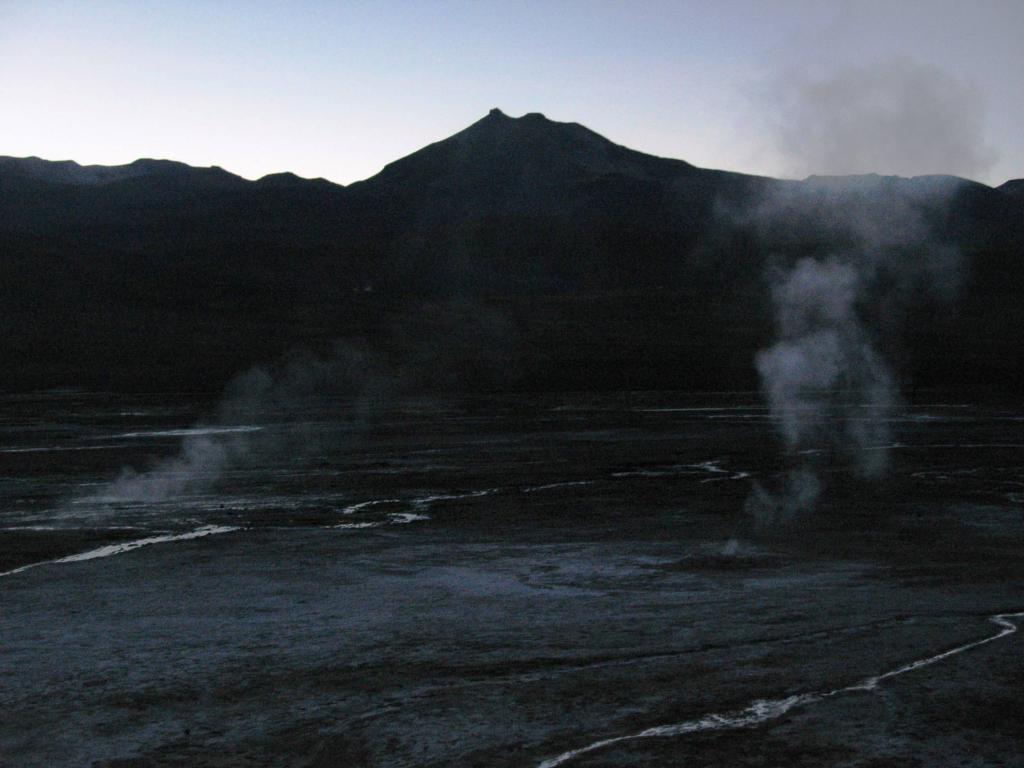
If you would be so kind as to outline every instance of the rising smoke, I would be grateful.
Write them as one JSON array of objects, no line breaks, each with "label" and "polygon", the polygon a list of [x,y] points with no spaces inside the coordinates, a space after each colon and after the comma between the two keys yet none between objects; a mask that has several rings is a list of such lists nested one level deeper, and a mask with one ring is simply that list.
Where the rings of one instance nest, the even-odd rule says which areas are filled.
[{"label": "rising smoke", "polygon": [[884,452],[867,449],[889,442],[888,416],[894,404],[894,386],[891,374],[874,349],[857,316],[855,304],[861,291],[857,268],[834,257],[822,262],[807,257],[779,277],[771,292],[776,307],[779,339],[772,347],[758,354],[756,362],[772,412],[779,418],[785,446],[791,452],[832,443],[831,448],[846,452],[864,477],[878,477],[884,470]]},{"label": "rising smoke", "polygon": [[759,521],[766,522],[813,509],[823,488],[820,469],[827,464],[847,467],[864,480],[877,480],[887,472],[891,442],[891,415],[900,400],[896,377],[879,347],[879,336],[891,333],[906,306],[922,300],[945,302],[956,296],[963,269],[958,250],[936,238],[932,222],[942,219],[960,184],[954,180],[938,182],[857,177],[850,179],[824,179],[780,188],[763,202],[755,217],[763,246],[775,254],[766,275],[775,316],[776,339],[756,355],[755,366],[792,468],[777,495],[756,487],[746,507]]},{"label": "rising smoke", "polygon": [[[868,481],[884,476],[889,464],[891,412],[899,403],[897,380],[879,347],[879,337],[891,333],[908,305],[923,299],[940,302],[955,298],[964,271],[959,251],[936,233],[963,182],[949,177],[908,179],[875,176],[813,177],[802,183],[784,183],[770,189],[752,219],[760,244],[772,255],[767,277],[777,327],[775,343],[759,352],[754,363],[792,468],[775,495],[757,485],[746,508],[761,523],[813,509],[823,488],[821,468],[840,463]],[[780,149],[804,171],[914,173],[943,171],[975,176],[991,163],[992,155],[981,138],[981,106],[975,91],[933,68],[900,60],[847,71],[819,80],[797,80],[790,84],[779,132]]]},{"label": "rising smoke", "polygon": [[799,175],[881,173],[903,175],[948,174],[977,179],[986,173],[998,157],[985,140],[985,98],[978,88],[936,67],[901,57],[843,69],[818,77],[789,73],[771,91],[771,111],[778,116],[775,129],[778,150],[786,160],[789,172]]},{"label": "rising smoke", "polygon": [[324,433],[308,420],[309,413],[322,413],[325,406],[333,410],[333,423],[346,423],[353,438],[368,426],[382,404],[413,394],[434,394],[472,382],[477,386],[500,386],[513,371],[513,328],[502,312],[466,299],[429,305],[429,323],[419,313],[396,319],[389,335],[373,344],[337,342],[327,354],[294,351],[274,366],[259,366],[231,380],[214,412],[184,438],[178,452],[141,471],[130,467],[84,500],[102,503],[150,503],[211,492],[230,470],[256,466],[299,465],[315,460],[325,450]]},{"label": "rising smoke", "polygon": [[88,500],[100,502],[135,503],[163,502],[184,496],[207,493],[233,468],[247,467],[260,462],[301,461],[320,452],[319,434],[304,422],[302,415],[318,397],[345,398],[345,410],[338,417],[356,421],[364,420],[371,402],[382,395],[388,379],[383,373],[378,358],[352,346],[337,344],[331,353],[321,356],[303,352],[290,355],[273,370],[259,366],[230,381],[214,414],[199,424],[184,438],[177,454],[163,459],[143,472],[131,467],[123,469],[118,477],[91,495]]}]

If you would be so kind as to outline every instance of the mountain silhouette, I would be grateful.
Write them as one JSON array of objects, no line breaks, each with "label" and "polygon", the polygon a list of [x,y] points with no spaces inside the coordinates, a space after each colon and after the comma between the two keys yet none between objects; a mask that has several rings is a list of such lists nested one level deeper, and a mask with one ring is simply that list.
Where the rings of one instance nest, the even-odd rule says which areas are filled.
[{"label": "mountain silhouette", "polygon": [[781,262],[848,251],[859,220],[887,233],[913,220],[929,234],[907,247],[886,246],[889,266],[930,258],[931,250],[960,252],[949,296],[901,298],[899,312],[883,305],[862,307],[905,385],[977,392],[1008,391],[1024,371],[1016,349],[1024,324],[1017,286],[1024,284],[1024,192],[1018,179],[996,189],[955,177],[817,177],[792,182],[708,169],[622,147],[579,124],[554,122],[535,112],[516,119],[494,110],[462,131],[389,164],[375,177],[346,186],[279,172],[251,182],[224,170],[155,159],[108,167],[26,158],[0,158],[0,311],[6,360],[0,388],[19,389],[72,385],[149,389],[217,389],[233,374],[297,348],[321,351],[339,339],[409,363],[410,375],[468,388],[755,388],[752,360],[774,334],[768,275]]},{"label": "mountain silhouette", "polygon": [[1019,198],[1024,198],[1024,179],[1017,179],[1015,180],[1010,180],[1001,185],[997,188],[1006,194],[1018,197]]},{"label": "mountain silhouette", "polygon": [[495,108],[487,116],[460,132],[388,165],[368,183],[382,188],[424,185],[438,193],[462,193],[470,191],[509,196],[535,193],[542,187],[595,181],[603,177],[618,175],[634,179],[666,181],[698,170],[683,161],[657,158],[617,145],[579,124],[552,122],[539,113],[529,113],[515,120]]}]

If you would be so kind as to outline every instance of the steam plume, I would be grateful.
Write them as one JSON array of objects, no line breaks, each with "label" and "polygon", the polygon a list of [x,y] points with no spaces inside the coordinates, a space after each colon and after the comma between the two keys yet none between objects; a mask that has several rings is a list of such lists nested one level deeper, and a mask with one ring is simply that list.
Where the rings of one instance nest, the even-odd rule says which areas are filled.
[{"label": "steam plume", "polygon": [[[824,261],[802,258],[790,272],[780,277],[772,292],[777,309],[780,340],[755,360],[772,410],[781,419],[781,433],[790,452],[830,439],[849,451],[861,474],[876,478],[883,470],[885,453],[864,449],[889,440],[887,417],[893,402],[894,387],[890,373],[870,343],[855,313],[859,277],[853,267],[834,258]],[[837,434],[829,424],[832,419],[840,419],[843,431]]]},{"label": "steam plume", "polygon": [[767,275],[777,331],[775,342],[757,354],[755,362],[766,398],[792,466],[780,494],[774,496],[757,486],[746,509],[763,523],[813,508],[823,487],[819,472],[823,463],[834,462],[851,468],[861,479],[877,479],[887,472],[891,414],[900,399],[896,379],[877,345],[877,338],[908,304],[925,296],[942,301],[955,296],[961,273],[959,252],[934,238],[931,222],[941,218],[959,183],[857,177],[821,179],[781,188],[765,199],[754,219],[764,246],[777,251]]},{"label": "steam plume", "polygon": [[430,306],[430,325],[415,313],[396,320],[393,337],[371,350],[349,343],[338,343],[329,354],[293,353],[273,368],[258,367],[231,380],[215,413],[184,438],[178,454],[161,460],[144,472],[129,468],[89,498],[99,502],[158,502],[192,494],[208,493],[231,469],[307,461],[323,451],[322,435],[303,418],[310,406],[319,403],[342,404],[334,418],[348,423],[357,430],[371,418],[374,404],[414,391],[432,392],[461,385],[465,377],[492,386],[510,376],[515,366],[508,366],[512,329],[502,312],[464,300]]},{"label": "steam plume", "polygon": [[[813,508],[822,490],[821,465],[839,462],[864,479],[878,479],[887,471],[891,412],[900,399],[896,379],[878,345],[879,339],[893,334],[906,307],[924,298],[933,304],[956,296],[962,271],[959,251],[934,235],[962,181],[949,177],[907,178],[871,176],[811,177],[805,182],[774,185],[750,221],[762,248],[773,254],[767,275],[777,334],[773,344],[757,353],[755,364],[791,468],[776,496],[756,486],[746,507],[762,523]],[[892,59],[815,76],[789,74],[771,94],[779,151],[795,173],[858,174],[880,172],[906,175],[947,173],[977,178],[991,166],[996,157],[984,140],[984,101],[979,90],[935,67],[904,59]]]},{"label": "steam plume", "polygon": [[984,138],[985,102],[981,90],[935,67],[901,57],[843,69],[818,78],[789,74],[773,92],[770,106],[781,106],[776,129],[779,149],[794,174],[852,174],[878,172],[908,176],[943,173],[978,179],[990,169],[997,157]]},{"label": "steam plume", "polygon": [[[162,502],[182,496],[209,492],[228,470],[270,460],[300,460],[319,450],[318,435],[302,426],[300,415],[314,397],[342,394],[353,398],[344,416],[350,419],[362,419],[366,402],[379,394],[382,377],[375,359],[348,346],[337,345],[332,353],[323,357],[303,353],[290,356],[274,374],[259,366],[231,380],[215,415],[186,435],[177,454],[160,461],[145,471],[125,467],[117,478],[92,495],[91,500],[105,502]],[[272,424],[278,428],[266,430],[261,425]]]}]

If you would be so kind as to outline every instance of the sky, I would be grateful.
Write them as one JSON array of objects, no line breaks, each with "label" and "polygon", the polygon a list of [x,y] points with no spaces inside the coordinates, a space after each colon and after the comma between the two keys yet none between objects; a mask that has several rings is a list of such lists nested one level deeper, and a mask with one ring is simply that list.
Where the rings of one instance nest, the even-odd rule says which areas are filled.
[{"label": "sky", "polygon": [[122,164],[140,157],[168,158],[202,166],[217,165],[251,179],[280,170],[347,183],[374,175],[387,163],[465,128],[496,106],[511,116],[540,111],[553,120],[581,123],[614,141],[651,154],[680,158],[699,166],[795,178],[814,173],[953,173],[994,185],[1024,176],[1024,4],[1021,0],[756,1],[750,0],[620,2],[613,0],[350,2],[173,1],[155,2],[0,0],[0,155],[71,159],[86,164]]}]

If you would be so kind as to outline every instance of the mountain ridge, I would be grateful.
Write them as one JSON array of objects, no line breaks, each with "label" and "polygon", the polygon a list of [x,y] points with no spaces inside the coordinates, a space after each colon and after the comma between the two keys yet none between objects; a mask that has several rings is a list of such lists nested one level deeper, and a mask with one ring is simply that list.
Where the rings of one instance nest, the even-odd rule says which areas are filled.
[{"label": "mountain ridge", "polygon": [[[929,241],[890,249],[887,260],[923,259],[928,243],[963,254],[963,277],[955,307],[938,315],[922,296],[915,307],[887,318],[884,306],[867,306],[905,381],[917,387],[950,384],[973,391],[1024,372],[1014,350],[1024,327],[1020,298],[1009,286],[1024,284],[1024,202],[1012,183],[1006,191],[955,177],[855,176],[783,180],[703,168],[625,148],[578,124],[554,122],[535,112],[515,119],[494,111],[459,132],[396,160],[368,179],[347,186],[280,173],[249,181],[217,167],[197,168],[173,161],[143,160],[110,170],[30,159],[0,159],[0,319],[9,365],[0,372],[0,388],[78,385],[142,388],[217,388],[233,374],[297,348],[328,349],[339,339],[408,360],[443,359],[451,386],[551,388],[713,388],[757,385],[753,355],[771,339],[774,324],[767,276],[775,263],[842,252],[858,239],[850,213],[878,220],[874,230],[885,233],[908,215],[930,231]],[[953,365],[969,348],[976,366]],[[779,211],[799,214],[780,223]]]},{"label": "mountain ridge", "polygon": [[[44,181],[87,184],[110,183],[153,172],[157,168],[177,168],[183,170],[223,174],[246,184],[253,184],[280,177],[310,182],[321,182],[344,188],[361,185],[393,174],[396,166],[452,143],[472,143],[487,135],[489,128],[502,126],[528,134],[530,128],[539,127],[544,131],[555,129],[563,132],[563,136],[574,136],[579,145],[599,145],[615,154],[650,161],[663,161],[684,170],[699,171],[775,181],[799,181],[879,178],[908,180],[938,178],[962,179],[991,189],[1016,192],[1024,183],[1024,179],[1012,179],[995,186],[963,177],[936,173],[911,176],[884,175],[877,172],[857,174],[813,174],[803,179],[790,179],[696,166],[682,159],[655,155],[621,145],[578,123],[552,121],[540,112],[529,112],[517,118],[508,115],[498,108],[492,108],[489,113],[460,131],[386,164],[379,172],[365,179],[343,184],[320,177],[302,177],[290,171],[269,173],[251,180],[217,166],[194,166],[174,159],[140,158],[124,165],[81,164],[73,160],[47,160],[37,156],[19,157],[0,155],[0,172],[22,172]],[[51,167],[50,173],[40,169]]]}]

